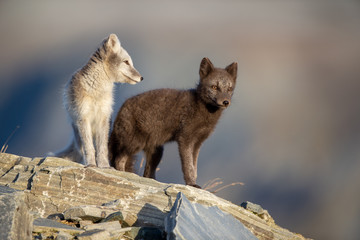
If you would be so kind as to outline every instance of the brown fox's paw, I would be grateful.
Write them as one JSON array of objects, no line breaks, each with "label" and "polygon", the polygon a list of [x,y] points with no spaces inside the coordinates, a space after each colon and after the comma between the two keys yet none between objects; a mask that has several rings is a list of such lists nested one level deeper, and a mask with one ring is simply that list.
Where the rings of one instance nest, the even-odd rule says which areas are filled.
[{"label": "brown fox's paw", "polygon": [[199,185],[195,184],[189,184],[189,186],[190,186],[201,189],[201,187]]}]

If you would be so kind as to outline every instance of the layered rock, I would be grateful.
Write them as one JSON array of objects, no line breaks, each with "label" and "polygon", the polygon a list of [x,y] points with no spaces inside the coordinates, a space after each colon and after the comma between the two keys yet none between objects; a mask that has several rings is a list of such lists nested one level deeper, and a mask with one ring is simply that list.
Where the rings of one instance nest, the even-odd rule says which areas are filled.
[{"label": "layered rock", "polygon": [[141,177],[135,174],[117,171],[112,169],[86,168],[82,165],[62,159],[53,157],[41,158],[27,158],[9,154],[0,153],[0,185],[8,186],[14,189],[23,190],[26,204],[35,217],[46,217],[53,214],[57,214],[76,206],[91,206],[100,209],[100,218],[106,218],[112,213],[120,211],[125,222],[130,226],[152,226],[164,230],[164,220],[174,203],[178,192],[182,192],[190,202],[198,203],[207,206],[216,206],[223,211],[233,216],[242,223],[256,236],[260,239],[304,239],[301,235],[293,233],[276,225],[273,221],[267,221],[254,213],[230,202],[220,198],[209,192],[191,187],[177,184],[167,184],[158,182],[154,180]]},{"label": "layered rock", "polygon": [[15,190],[5,186],[0,186],[0,239],[4,240],[19,239],[31,239],[32,233],[32,216],[29,214],[27,205],[25,203],[25,195],[23,192]]},{"label": "layered rock", "polygon": [[177,196],[177,198],[170,212],[165,219],[165,230],[167,234],[167,239],[170,240],[178,239],[195,240],[222,239],[229,239],[256,240],[257,238],[239,221],[229,214],[225,213],[215,206],[211,207],[205,207],[201,204],[189,202],[185,195],[180,192]]}]

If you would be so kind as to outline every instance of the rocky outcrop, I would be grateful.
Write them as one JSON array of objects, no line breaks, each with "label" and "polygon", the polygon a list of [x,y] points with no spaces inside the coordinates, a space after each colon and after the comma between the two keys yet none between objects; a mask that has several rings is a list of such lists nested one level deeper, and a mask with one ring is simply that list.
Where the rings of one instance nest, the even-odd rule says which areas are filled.
[{"label": "rocky outcrop", "polygon": [[207,240],[210,239],[229,239],[256,240],[257,238],[239,221],[229,214],[225,213],[215,206],[210,207],[206,207],[200,204],[189,202],[185,195],[179,192],[176,200],[170,212],[165,219],[165,231],[167,235],[167,239]]},{"label": "rocky outcrop", "polygon": [[[190,202],[200,204],[204,206],[216,206],[222,211],[231,215],[242,223],[259,239],[305,239],[301,235],[293,233],[276,225],[270,217],[262,218],[260,214],[255,214],[251,211],[222,199],[207,191],[177,184],[165,184],[130,173],[117,171],[112,169],[86,168],[82,165],[62,159],[53,157],[41,158],[28,158],[9,154],[0,153],[0,185],[7,186],[24,192],[24,201],[35,218],[45,218],[49,216],[63,216],[67,214],[75,214],[76,211],[84,213],[82,218],[71,217],[79,227],[81,221],[90,221],[97,224],[116,212],[118,217],[122,215],[118,220],[123,228],[127,227],[129,232],[145,234],[147,227],[154,227],[164,231],[164,220],[172,207],[178,193],[182,192]],[[104,233],[95,228],[94,232],[98,234],[116,234],[114,233]],[[90,219],[89,209],[96,213]],[[80,206],[80,210],[69,210]],[[86,219],[85,215],[89,215],[89,219]]]},{"label": "rocky outcrop", "polygon": [[31,239],[32,233],[32,216],[29,214],[27,205],[25,203],[25,195],[23,192],[15,190],[5,186],[0,186],[0,239],[4,240],[19,239]]}]

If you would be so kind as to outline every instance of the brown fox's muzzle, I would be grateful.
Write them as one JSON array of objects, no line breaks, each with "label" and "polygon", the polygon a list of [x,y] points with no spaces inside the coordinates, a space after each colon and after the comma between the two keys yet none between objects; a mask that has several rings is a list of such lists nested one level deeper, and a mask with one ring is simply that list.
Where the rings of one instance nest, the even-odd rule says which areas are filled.
[{"label": "brown fox's muzzle", "polygon": [[217,106],[223,108],[228,108],[226,107],[230,106],[230,100],[217,100],[216,103]]}]

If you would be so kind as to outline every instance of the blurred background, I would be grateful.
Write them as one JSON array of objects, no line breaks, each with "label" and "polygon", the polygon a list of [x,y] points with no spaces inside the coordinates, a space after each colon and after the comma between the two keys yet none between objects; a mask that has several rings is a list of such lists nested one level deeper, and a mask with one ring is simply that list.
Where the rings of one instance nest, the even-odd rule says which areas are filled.
[{"label": "blurred background", "polygon": [[[232,186],[216,194],[238,205],[244,201],[252,201],[267,209],[279,225],[314,239],[358,239],[360,232],[360,2],[347,0],[299,1],[293,0],[187,1],[0,1],[0,148],[14,130],[19,127],[9,141],[7,152],[28,157],[40,157],[63,148],[71,141],[71,128],[62,103],[63,87],[74,72],[85,64],[104,38],[113,32],[118,35],[123,47],[129,52],[144,81],[136,85],[117,85],[115,91],[114,116],[127,97],[152,89],[166,87],[183,89],[195,87],[201,59],[206,56],[218,67],[224,67],[235,61],[239,63],[238,78],[232,104],[225,112],[211,137],[204,143],[199,156],[198,184],[203,185],[209,180],[219,177],[226,183],[243,182],[245,186]],[[157,179],[164,182],[184,183],[176,143],[167,144]]]}]

